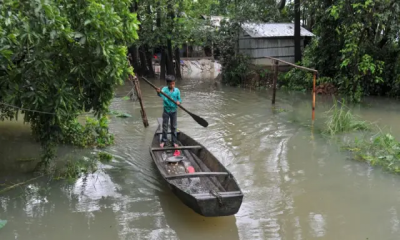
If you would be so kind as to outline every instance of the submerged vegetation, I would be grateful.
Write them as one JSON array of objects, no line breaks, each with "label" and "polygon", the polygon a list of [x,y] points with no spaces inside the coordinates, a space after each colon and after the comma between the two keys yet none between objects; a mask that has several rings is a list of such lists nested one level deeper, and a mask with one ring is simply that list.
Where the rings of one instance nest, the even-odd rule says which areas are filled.
[{"label": "submerged vegetation", "polygon": [[95,158],[84,158],[80,159],[68,160],[65,165],[66,166],[57,170],[55,175],[55,179],[59,179],[74,180],[79,177],[85,174],[93,173],[97,171],[98,160]]},{"label": "submerged vegetation", "polygon": [[400,142],[395,139],[392,135],[388,133],[383,133],[381,132],[367,140],[363,139],[356,139],[354,143],[346,148],[354,154],[354,159],[368,162],[372,166],[379,166],[388,171],[395,173],[400,173]]},{"label": "submerged vegetation", "polygon": [[130,114],[117,111],[113,110],[109,112],[117,117],[122,118],[127,118],[132,117]]},{"label": "submerged vegetation", "polygon": [[0,229],[4,227],[6,226],[4,225],[6,225],[8,221],[6,220],[1,220],[0,218]]},{"label": "submerged vegetation", "polygon": [[105,163],[110,162],[112,159],[112,155],[104,152],[102,152],[98,153],[98,156],[97,156],[100,162]]},{"label": "submerged vegetation", "polygon": [[84,175],[95,173],[98,169],[99,163],[109,163],[112,159],[112,155],[108,153],[104,152],[100,152],[94,156],[68,160],[65,165],[57,170],[55,175],[55,179],[59,179],[74,180]]}]

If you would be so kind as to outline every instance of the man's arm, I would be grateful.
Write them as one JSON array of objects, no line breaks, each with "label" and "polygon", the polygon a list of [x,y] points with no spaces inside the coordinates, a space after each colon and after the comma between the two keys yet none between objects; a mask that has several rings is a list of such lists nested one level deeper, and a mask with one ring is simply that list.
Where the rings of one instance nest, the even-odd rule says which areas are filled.
[{"label": "man's arm", "polygon": [[160,94],[161,91],[162,93],[163,89],[159,88],[157,88],[157,95],[163,99],[164,100],[165,100],[165,96]]}]

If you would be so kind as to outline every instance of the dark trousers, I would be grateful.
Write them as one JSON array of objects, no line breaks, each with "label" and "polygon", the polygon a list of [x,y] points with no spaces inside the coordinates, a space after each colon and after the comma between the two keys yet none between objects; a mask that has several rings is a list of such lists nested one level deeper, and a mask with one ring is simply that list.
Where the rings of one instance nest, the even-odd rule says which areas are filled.
[{"label": "dark trousers", "polygon": [[163,123],[162,127],[163,129],[162,138],[162,142],[166,143],[167,141],[168,122],[169,119],[170,121],[170,126],[172,134],[171,137],[172,143],[177,143],[177,130],[176,132],[177,124],[177,112],[166,112],[164,109],[162,117],[163,119]]}]

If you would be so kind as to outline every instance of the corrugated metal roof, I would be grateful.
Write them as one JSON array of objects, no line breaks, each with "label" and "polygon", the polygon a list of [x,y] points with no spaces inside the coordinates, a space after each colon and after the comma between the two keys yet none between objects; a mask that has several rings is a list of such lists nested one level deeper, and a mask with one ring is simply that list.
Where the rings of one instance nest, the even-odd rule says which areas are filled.
[{"label": "corrugated metal roof", "polygon": [[[246,24],[242,24],[242,26],[243,30],[247,33],[253,38],[257,38],[278,37],[289,37],[294,36],[294,24],[292,23],[244,23]],[[309,37],[315,36],[314,34],[302,27],[301,28],[301,36],[311,36]]]}]

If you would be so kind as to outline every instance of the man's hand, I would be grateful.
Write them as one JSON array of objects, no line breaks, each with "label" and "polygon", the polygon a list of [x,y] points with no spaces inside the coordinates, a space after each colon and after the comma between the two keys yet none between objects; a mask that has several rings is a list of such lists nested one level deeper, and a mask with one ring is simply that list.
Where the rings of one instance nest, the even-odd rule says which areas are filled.
[{"label": "man's hand", "polygon": [[158,92],[156,93],[158,93],[162,92],[161,91],[160,87],[159,89],[158,87],[156,91]]},{"label": "man's hand", "polygon": [[180,103],[181,102],[177,101],[177,104],[180,105]]}]

